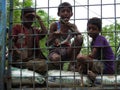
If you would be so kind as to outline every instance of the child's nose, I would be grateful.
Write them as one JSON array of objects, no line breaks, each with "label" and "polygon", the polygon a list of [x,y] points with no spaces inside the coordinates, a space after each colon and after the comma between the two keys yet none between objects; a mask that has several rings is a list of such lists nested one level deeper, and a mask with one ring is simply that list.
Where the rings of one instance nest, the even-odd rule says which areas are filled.
[{"label": "child's nose", "polygon": [[66,11],[63,13],[66,15],[69,13]]},{"label": "child's nose", "polygon": [[90,28],[89,31],[90,32],[94,29]]}]

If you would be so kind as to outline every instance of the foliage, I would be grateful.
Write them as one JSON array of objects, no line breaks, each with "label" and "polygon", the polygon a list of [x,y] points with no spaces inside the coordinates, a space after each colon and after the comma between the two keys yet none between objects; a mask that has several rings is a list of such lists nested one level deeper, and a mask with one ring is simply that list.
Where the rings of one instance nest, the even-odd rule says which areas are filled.
[{"label": "foliage", "polygon": [[[21,22],[21,19],[20,16],[21,16],[21,10],[23,7],[33,6],[32,0],[23,0],[22,2],[21,0],[7,0],[7,25],[9,25],[9,21],[12,20],[14,23],[13,23],[13,26],[14,24],[19,23]],[[23,2],[23,1],[25,1]]]},{"label": "foliage", "polygon": [[120,23],[116,23],[116,24],[107,25],[104,27],[103,28],[102,35],[106,37],[110,44],[115,54],[116,52],[116,50],[120,42]]},{"label": "foliage", "polygon": [[[7,25],[9,25],[9,22],[12,17],[12,19],[13,25],[17,23],[21,23],[21,17],[20,19],[21,13],[21,9],[25,7],[35,7],[33,2],[31,1],[33,0],[7,0],[7,16],[8,14],[7,19]],[[40,16],[41,16],[42,20],[43,20],[46,27],[49,27],[49,25],[54,19],[55,21],[55,19],[49,16],[45,11],[38,9],[36,9],[36,13]],[[38,25],[38,23],[34,23],[36,24],[37,27]],[[49,21],[50,18],[52,21]]]}]

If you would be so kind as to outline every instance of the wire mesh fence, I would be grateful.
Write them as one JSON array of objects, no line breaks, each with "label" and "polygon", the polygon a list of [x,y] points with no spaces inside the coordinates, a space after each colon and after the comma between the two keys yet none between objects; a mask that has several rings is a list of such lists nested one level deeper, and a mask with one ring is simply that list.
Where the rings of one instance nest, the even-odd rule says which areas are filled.
[{"label": "wire mesh fence", "polygon": [[[8,57],[6,61],[5,60],[6,66],[6,89],[9,90],[67,90],[94,89],[92,90],[103,89],[120,89],[120,66],[119,62],[120,51],[119,47],[120,40],[119,35],[120,37],[120,18],[118,12],[120,5],[120,0],[111,0],[107,1],[99,0],[56,0],[20,0],[16,1],[12,0],[8,0],[7,3],[7,24],[9,28],[7,36],[8,36],[7,44],[8,50]],[[94,46],[92,38],[90,37],[91,33],[88,33],[89,29],[96,29],[94,25],[97,26],[99,30],[101,25],[102,30],[99,35],[105,37],[106,42],[103,43],[109,42],[109,45],[105,46]],[[99,55],[94,54],[96,57],[91,56],[90,58],[86,58],[88,63],[79,62],[78,55],[85,55],[90,56],[92,48],[98,48]],[[88,20],[93,17],[98,17],[102,20],[102,24],[98,25],[97,21],[93,22],[89,22],[94,26],[88,26]],[[89,78],[88,71],[92,70],[93,68],[98,71],[97,76],[93,79]],[[91,57],[95,58],[92,60],[95,64],[92,69],[90,62]],[[113,57],[110,55],[114,55],[114,61],[109,62],[108,58]],[[108,53],[106,47],[111,47],[113,53],[111,54],[109,50]],[[102,67],[96,59],[102,62],[107,62]],[[95,68],[99,66],[103,68],[108,68],[103,72],[101,68]],[[63,6],[59,6],[65,2],[69,2]],[[106,56],[110,56],[106,59],[100,59]],[[97,43],[100,43],[102,39],[98,39]],[[114,73],[109,73],[113,69]],[[85,58],[82,58],[83,62]]]}]

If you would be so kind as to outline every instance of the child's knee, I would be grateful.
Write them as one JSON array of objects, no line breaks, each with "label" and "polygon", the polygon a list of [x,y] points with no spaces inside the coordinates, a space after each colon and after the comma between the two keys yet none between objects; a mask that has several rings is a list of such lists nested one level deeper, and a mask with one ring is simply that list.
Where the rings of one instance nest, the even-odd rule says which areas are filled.
[{"label": "child's knee", "polygon": [[83,36],[81,35],[77,35],[75,39],[76,46],[77,45],[81,45],[82,47],[83,41]]},{"label": "child's knee", "polygon": [[81,35],[77,35],[76,38],[77,40],[83,42],[83,36]]},{"label": "child's knee", "polygon": [[56,53],[55,53],[51,55],[50,54],[49,59],[52,61],[59,61],[60,59],[60,55]]},{"label": "child's knee", "polygon": [[78,54],[76,58],[78,62],[79,61],[82,61],[83,60],[83,56],[80,54]]}]

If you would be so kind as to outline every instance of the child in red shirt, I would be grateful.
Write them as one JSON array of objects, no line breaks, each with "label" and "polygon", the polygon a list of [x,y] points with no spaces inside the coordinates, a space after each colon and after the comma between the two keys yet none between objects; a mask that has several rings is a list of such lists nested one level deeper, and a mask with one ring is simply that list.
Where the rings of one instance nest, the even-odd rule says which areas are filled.
[{"label": "child in red shirt", "polygon": [[[39,72],[43,72],[46,70],[41,71],[41,69],[45,69],[46,68],[45,63],[45,61],[46,57],[43,54],[39,46],[40,46],[39,40],[43,39],[47,33],[46,27],[44,26],[43,22],[40,17],[41,16],[39,16],[35,13],[35,9],[30,7],[25,7],[27,8],[22,9],[21,13],[21,17],[22,23],[20,24],[16,24],[18,25],[13,26],[12,32],[13,40],[13,54],[11,55],[13,55],[12,59],[13,57],[13,61],[15,64],[13,66],[19,67],[31,69],[33,70],[33,65],[31,64],[35,61],[42,61],[44,62],[43,64],[45,65],[40,64],[36,66],[35,67],[35,71]],[[37,27],[33,27],[32,25],[34,21],[35,23],[35,19],[37,19],[41,28],[42,29],[38,29]],[[18,63],[21,62],[27,62],[22,64],[20,64]]]}]

